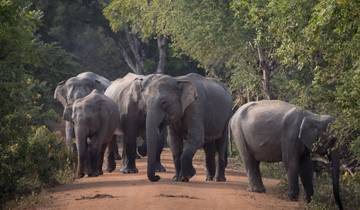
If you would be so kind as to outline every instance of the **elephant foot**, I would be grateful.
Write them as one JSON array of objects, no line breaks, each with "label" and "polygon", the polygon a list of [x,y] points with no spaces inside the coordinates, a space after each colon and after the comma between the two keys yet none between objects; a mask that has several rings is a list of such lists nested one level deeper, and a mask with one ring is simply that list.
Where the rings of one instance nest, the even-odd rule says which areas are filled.
[{"label": "elephant foot", "polygon": [[190,178],[186,177],[182,177],[181,182],[189,182]]},{"label": "elephant foot", "polygon": [[78,173],[77,178],[83,178],[85,175],[85,173]]},{"label": "elephant foot", "polygon": [[226,180],[225,176],[220,176],[222,177],[216,177],[215,180],[217,182],[226,182]]},{"label": "elephant foot", "polygon": [[110,173],[114,171],[116,168],[116,164],[114,160],[112,163],[109,163],[109,160],[108,163],[106,166],[106,171]]},{"label": "elephant foot", "polygon": [[166,170],[164,166],[159,162],[157,164],[156,162],[155,168],[155,172],[166,172]]},{"label": "elephant foot", "polygon": [[290,192],[289,191],[288,196],[291,202],[292,201],[298,201],[298,193],[294,192]]},{"label": "elephant foot", "polygon": [[99,172],[93,172],[95,173],[90,173],[89,172],[88,177],[96,177],[100,175],[100,173]]},{"label": "elephant foot", "polygon": [[196,173],[196,171],[194,167],[192,167],[188,170],[181,170],[183,171],[179,174],[182,174],[182,176],[190,177],[190,178],[194,176]]},{"label": "elephant foot", "polygon": [[149,177],[147,178],[152,182],[156,182],[160,180],[160,176],[156,175],[155,176]]},{"label": "elephant foot", "polygon": [[205,181],[213,181],[214,180],[213,176],[207,176]]},{"label": "elephant foot", "polygon": [[175,175],[172,179],[174,182],[189,182],[190,178],[181,176],[181,177]]},{"label": "elephant foot", "polygon": [[307,203],[310,203],[312,199],[311,200],[311,196],[305,196],[305,199]]},{"label": "elephant foot", "polygon": [[120,170],[121,173],[125,174],[138,173],[138,169],[134,167],[122,167]]},{"label": "elephant foot", "polygon": [[103,175],[103,171],[101,169],[99,172],[99,175]]},{"label": "elephant foot", "polygon": [[177,182],[181,181],[180,180],[180,176],[178,175],[174,175],[172,179],[172,181]]},{"label": "elephant foot", "polygon": [[193,167],[188,174],[184,173],[185,172],[180,173],[179,178],[178,176],[177,181],[185,182],[189,182],[189,181],[196,173],[196,171]]},{"label": "elephant foot", "polygon": [[247,190],[250,192],[265,193],[266,191],[264,187],[262,187],[250,186]]},{"label": "elephant foot", "polygon": [[115,167],[110,167],[112,168],[107,168],[106,171],[110,173],[111,173],[117,168]]}]

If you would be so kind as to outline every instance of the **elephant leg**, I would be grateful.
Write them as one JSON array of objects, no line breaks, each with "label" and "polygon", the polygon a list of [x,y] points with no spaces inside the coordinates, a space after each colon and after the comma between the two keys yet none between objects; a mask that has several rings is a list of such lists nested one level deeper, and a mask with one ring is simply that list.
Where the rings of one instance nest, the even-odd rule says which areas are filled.
[{"label": "elephant leg", "polygon": [[259,167],[260,162],[255,159],[248,151],[246,145],[243,133],[242,133],[241,129],[232,129],[232,137],[240,153],[242,159],[244,163],[246,172],[249,180],[249,186],[248,191],[254,192],[263,193],[266,191],[262,181],[261,175]]},{"label": "elephant leg", "polygon": [[300,176],[304,189],[306,196],[306,201],[309,202],[310,202],[314,192],[313,189],[313,168],[311,158],[309,152],[310,151],[307,151],[302,158],[302,159],[300,162]]},{"label": "elephant leg", "polygon": [[246,172],[249,179],[249,184],[250,186],[248,190],[252,192],[264,193],[266,191],[262,181],[259,165],[260,165],[260,161],[255,160],[251,155],[247,155],[247,157],[243,158],[245,165]]},{"label": "elephant leg", "polygon": [[120,160],[122,159],[120,154],[119,152],[117,138],[118,140],[118,136],[114,136],[113,138],[114,138],[113,142],[114,141],[113,145],[114,147],[113,151],[114,149],[114,154],[115,160]]},{"label": "elephant leg", "polygon": [[293,157],[297,155],[295,153],[294,155],[291,160],[290,160],[285,164],[286,166],[288,182],[289,187],[288,196],[290,200],[295,201],[298,199],[299,191],[299,162],[297,157]]},{"label": "elephant leg", "polygon": [[103,145],[101,147],[99,162],[98,169],[100,175],[103,175],[103,171],[102,169],[104,157],[105,152],[105,150],[108,155],[107,146],[106,144]]},{"label": "elephant leg", "polygon": [[216,167],[215,162],[215,146],[214,142],[204,143],[204,149],[206,157],[206,164],[207,174],[206,181],[213,181],[213,179],[215,175],[215,171]]},{"label": "elephant leg", "polygon": [[[135,161],[136,157],[136,136],[132,134],[127,134],[125,135],[124,136],[123,156],[122,162],[122,166],[120,170],[120,172],[125,173],[123,174],[132,173],[138,173],[138,168],[137,170]],[[129,133],[131,132],[126,132]]]},{"label": "elephant leg", "polygon": [[103,145],[99,143],[102,142],[99,137],[93,137],[91,138],[90,147],[90,162],[91,170],[88,174],[89,177],[92,177],[100,175],[100,171],[99,170],[101,155],[101,150],[103,149]]},{"label": "elephant leg", "polygon": [[[228,140],[227,135],[224,135],[223,137],[215,142],[217,153],[218,151],[218,157],[216,170],[215,181],[226,181],[225,173],[225,169],[227,165],[227,158]],[[226,130],[227,132],[227,129]]]},{"label": "elephant leg", "polygon": [[181,171],[181,155],[183,148],[183,144],[182,139],[177,136],[171,129],[168,129],[169,133],[168,143],[172,153],[174,165],[175,165],[175,174],[173,178],[173,181],[181,181],[180,173]]},{"label": "elephant leg", "polygon": [[118,149],[116,139],[117,141],[117,136],[113,135],[115,136],[112,136],[110,141],[107,146],[105,151],[106,165],[106,171],[110,172],[114,171],[116,167],[116,163],[115,161],[116,157],[116,153],[118,153]]},{"label": "elephant leg", "polygon": [[159,142],[157,150],[156,156],[155,171],[158,172],[166,172],[166,171],[165,167],[161,164],[161,155],[164,145],[165,138],[165,134],[163,131],[162,134],[160,136]]},{"label": "elephant leg", "polygon": [[187,140],[185,143],[183,152],[181,156],[181,178],[183,182],[188,182],[192,176],[193,177],[196,173],[196,171],[192,163],[193,157],[198,149],[200,149],[204,144],[204,131],[202,127],[200,126],[196,129],[194,129],[198,126],[194,126],[196,127],[189,131]]}]

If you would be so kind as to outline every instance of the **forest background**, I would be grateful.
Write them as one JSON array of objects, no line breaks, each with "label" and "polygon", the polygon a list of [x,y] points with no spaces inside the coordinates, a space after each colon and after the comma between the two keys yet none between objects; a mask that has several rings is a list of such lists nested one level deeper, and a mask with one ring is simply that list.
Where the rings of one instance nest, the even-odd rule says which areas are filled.
[{"label": "forest background", "polygon": [[[60,0],[56,1],[42,0],[0,0],[0,187],[0,203],[34,192],[46,187],[71,180],[73,172],[73,158],[66,150],[61,136],[53,132],[60,120],[61,106],[53,100],[53,92],[58,82],[85,71],[92,71],[113,80],[131,72],[141,74],[162,73],[176,76],[194,72],[218,78],[226,84],[232,92],[236,107],[249,101],[265,99],[278,99],[287,101],[317,113],[325,113],[337,117],[330,131],[337,139],[337,146],[342,150],[343,160],[342,184],[345,195],[358,207],[360,203],[352,198],[360,198],[360,173],[358,173],[360,153],[360,2],[348,0],[289,1],[285,0],[201,0],[197,1],[183,0]],[[326,202],[331,199],[329,175],[319,175],[317,180],[324,188],[312,204],[315,209],[327,209]]]}]

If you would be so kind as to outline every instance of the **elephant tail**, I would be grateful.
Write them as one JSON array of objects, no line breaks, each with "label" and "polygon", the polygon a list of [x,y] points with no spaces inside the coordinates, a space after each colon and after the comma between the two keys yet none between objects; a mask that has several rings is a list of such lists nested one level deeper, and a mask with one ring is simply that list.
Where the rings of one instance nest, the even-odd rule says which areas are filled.
[{"label": "elephant tail", "polygon": [[340,188],[339,184],[340,172],[339,173],[340,161],[339,153],[338,149],[334,149],[336,150],[331,151],[329,155],[329,159],[331,160],[332,174],[333,193],[334,195],[335,201],[339,209],[339,210],[343,210],[343,207],[340,195]]},{"label": "elephant tail", "polygon": [[229,155],[232,156],[233,154],[233,145],[232,136],[230,123],[231,119],[230,117],[229,123],[227,125],[227,133],[229,145],[228,146]]},{"label": "elephant tail", "polygon": [[237,147],[240,154],[239,154],[242,158],[243,159],[252,156],[249,152],[247,143],[242,125],[243,122],[246,121],[247,117],[247,113],[249,108],[256,105],[256,102],[250,102],[240,107],[232,117],[229,124],[229,132],[230,138],[232,138],[235,143],[236,147]]}]

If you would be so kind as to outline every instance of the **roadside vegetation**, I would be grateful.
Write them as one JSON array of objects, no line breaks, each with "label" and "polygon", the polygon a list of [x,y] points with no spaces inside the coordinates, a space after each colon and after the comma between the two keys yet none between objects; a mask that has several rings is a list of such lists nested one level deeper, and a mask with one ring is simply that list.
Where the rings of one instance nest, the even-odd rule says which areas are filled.
[{"label": "roadside vegetation", "polygon": [[[360,2],[348,0],[318,0],[314,1],[262,0],[248,1],[244,0],[214,1],[158,0],[154,1],[120,0],[105,1],[99,0],[86,1],[0,0],[0,189],[0,200],[1,206],[7,201],[38,192],[43,188],[73,180],[74,163],[72,154],[65,150],[63,138],[56,131],[61,121],[61,107],[53,99],[53,92],[58,82],[84,71],[92,71],[113,80],[130,72],[145,74],[156,72],[177,75],[195,72],[215,77],[225,82],[232,92],[237,107],[252,100],[271,99],[284,100],[317,113],[329,114],[337,118],[329,130],[337,140],[335,145],[326,149],[339,148],[342,154],[342,195],[346,209],[358,209],[360,202],[360,59]],[[309,209],[333,209],[330,179],[325,166],[315,178],[316,193],[312,202],[305,206]],[[263,175],[282,179],[282,164],[262,164]]]}]

